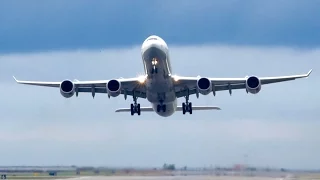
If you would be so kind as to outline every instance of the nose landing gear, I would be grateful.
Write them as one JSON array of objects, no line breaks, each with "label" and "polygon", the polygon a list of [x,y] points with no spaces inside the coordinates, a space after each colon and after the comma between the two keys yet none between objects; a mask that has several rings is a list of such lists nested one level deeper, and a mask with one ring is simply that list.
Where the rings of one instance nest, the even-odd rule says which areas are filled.
[{"label": "nose landing gear", "polygon": [[160,102],[157,106],[157,112],[162,112],[160,111],[165,112],[166,112],[166,103],[165,105],[163,99],[162,99],[158,102]]},{"label": "nose landing gear", "polygon": [[161,104],[157,105],[157,112],[160,112],[162,109],[162,112],[166,112],[166,105],[165,104],[163,105],[159,105]]},{"label": "nose landing gear", "polygon": [[153,74],[157,74],[158,72],[158,70],[156,66],[153,66],[151,70],[152,75]]}]

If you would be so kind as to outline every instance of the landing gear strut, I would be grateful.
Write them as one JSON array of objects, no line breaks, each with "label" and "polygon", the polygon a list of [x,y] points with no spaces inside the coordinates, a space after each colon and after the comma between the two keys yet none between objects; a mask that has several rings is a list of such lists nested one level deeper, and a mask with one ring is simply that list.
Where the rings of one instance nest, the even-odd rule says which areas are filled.
[{"label": "landing gear strut", "polygon": [[134,99],[134,103],[131,104],[131,113],[132,117],[136,112],[139,116],[141,114],[140,105],[141,104],[137,103],[137,97],[134,96],[133,99]]},{"label": "landing gear strut", "polygon": [[158,70],[156,66],[153,66],[151,70],[152,75],[153,74],[157,74],[158,72]]},{"label": "landing gear strut", "polygon": [[182,110],[184,115],[186,112],[189,112],[189,114],[192,114],[192,103],[187,101],[189,101],[189,95],[188,95],[184,98],[186,98],[186,102],[184,103],[182,103]]}]

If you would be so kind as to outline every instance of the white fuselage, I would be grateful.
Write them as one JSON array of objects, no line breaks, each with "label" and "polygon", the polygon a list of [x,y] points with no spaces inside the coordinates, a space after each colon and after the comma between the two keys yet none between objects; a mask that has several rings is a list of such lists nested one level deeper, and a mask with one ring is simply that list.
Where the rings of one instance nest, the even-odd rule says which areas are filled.
[{"label": "white fuselage", "polygon": [[[147,100],[151,103],[154,110],[158,115],[166,117],[172,115],[175,111],[177,107],[177,100],[173,84],[173,81],[171,77],[172,71],[170,62],[168,46],[163,39],[157,36],[149,36],[143,43],[141,48],[141,52],[144,68],[145,74],[147,75],[146,84],[146,92]],[[163,111],[157,112],[157,105],[166,105],[166,110],[164,113]],[[156,68],[156,74],[154,72]]]}]

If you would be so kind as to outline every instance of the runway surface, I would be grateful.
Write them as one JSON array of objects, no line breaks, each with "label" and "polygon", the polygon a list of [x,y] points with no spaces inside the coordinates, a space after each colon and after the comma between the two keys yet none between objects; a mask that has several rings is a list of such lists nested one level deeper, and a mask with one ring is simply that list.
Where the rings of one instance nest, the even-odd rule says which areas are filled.
[{"label": "runway surface", "polygon": [[[262,177],[250,177],[230,176],[122,176],[99,176],[91,177],[93,176],[89,177],[84,177],[72,178],[68,178],[68,180],[281,180],[282,178]],[[55,179],[58,180],[58,179],[59,178]]]}]

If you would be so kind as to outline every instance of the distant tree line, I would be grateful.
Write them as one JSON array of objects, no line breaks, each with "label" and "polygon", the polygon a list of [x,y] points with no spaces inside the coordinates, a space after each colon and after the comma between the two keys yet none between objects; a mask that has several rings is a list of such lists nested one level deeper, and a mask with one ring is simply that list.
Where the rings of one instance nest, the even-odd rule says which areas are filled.
[{"label": "distant tree line", "polygon": [[166,164],[166,163],[163,165],[163,169],[166,170],[175,170],[176,168],[175,169],[175,164]]}]

